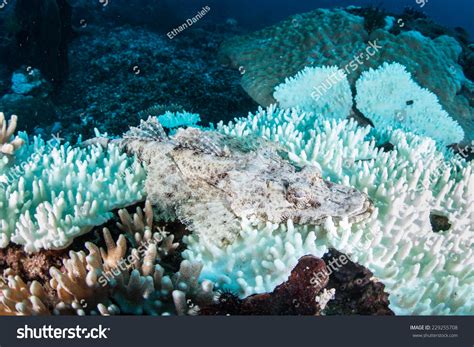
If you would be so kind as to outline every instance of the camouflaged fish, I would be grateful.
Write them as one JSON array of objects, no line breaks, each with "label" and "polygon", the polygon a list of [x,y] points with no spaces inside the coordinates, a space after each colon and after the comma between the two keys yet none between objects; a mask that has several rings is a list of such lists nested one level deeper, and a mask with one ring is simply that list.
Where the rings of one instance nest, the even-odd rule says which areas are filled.
[{"label": "camouflaged fish", "polygon": [[195,128],[180,129],[172,136],[167,135],[155,117],[151,117],[137,128],[132,128],[123,136],[122,143],[126,149],[147,163],[146,191],[151,202],[170,219],[177,218],[201,237],[221,245],[231,242],[237,237],[241,228],[241,220],[247,220],[253,224],[266,223],[283,223],[289,218],[296,224],[318,225],[323,223],[327,217],[332,217],[336,222],[346,217],[352,222],[357,222],[369,216],[372,211],[372,204],[366,195],[352,188],[330,182],[322,179],[320,172],[314,167],[297,168],[284,159],[275,144],[259,138],[237,138],[221,134],[215,131],[207,131]]}]

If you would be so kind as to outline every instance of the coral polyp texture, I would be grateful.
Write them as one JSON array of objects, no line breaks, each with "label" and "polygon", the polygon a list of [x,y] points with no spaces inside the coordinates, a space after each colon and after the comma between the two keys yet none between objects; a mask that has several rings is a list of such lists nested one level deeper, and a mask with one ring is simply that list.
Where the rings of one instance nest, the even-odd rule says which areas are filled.
[{"label": "coral polyp texture", "polygon": [[[321,256],[329,246],[347,253],[355,261],[369,268],[379,280],[385,284],[390,296],[390,307],[396,314],[472,314],[474,309],[473,254],[474,175],[472,162],[467,162],[458,155],[444,154],[438,151],[433,140],[396,130],[390,133],[389,139],[394,149],[387,152],[377,146],[369,128],[360,127],[352,120],[337,121],[325,119],[293,110],[281,110],[271,107],[247,118],[239,119],[229,125],[219,124],[218,129],[225,134],[242,137],[257,136],[277,142],[289,150],[288,157],[297,165],[310,165],[316,163],[321,166],[323,178],[358,189],[366,193],[374,204],[374,211],[368,219],[354,224],[347,220],[336,224],[328,217],[323,225],[312,227],[298,227],[289,222],[282,225],[268,223],[260,228],[243,222],[241,236],[225,250],[215,248],[191,234],[185,257],[202,261],[204,265],[203,273],[243,293],[262,292],[282,281],[283,273],[296,264],[298,257],[308,253]],[[432,216],[442,216],[450,222],[442,231],[432,226]]]},{"label": "coral polyp texture", "polygon": [[345,72],[335,67],[307,67],[291,78],[287,78],[285,82],[275,87],[275,91],[273,95],[281,108],[286,108],[299,107],[301,110],[318,114],[323,114],[329,117],[345,119],[349,114],[352,108],[352,93]]},{"label": "coral polyp texture", "polygon": [[85,148],[73,147],[68,144],[60,145],[58,139],[46,142],[36,137],[32,143],[25,138],[25,144],[17,154],[13,163],[2,168],[0,178],[0,226],[1,247],[6,247],[10,241],[22,245],[27,252],[34,252],[43,249],[58,249],[67,247],[74,238],[90,231],[93,226],[102,224],[112,217],[111,211],[134,203],[144,198],[143,183],[146,171],[134,159],[121,152],[117,146],[111,144],[106,148],[99,146],[92,146]]},{"label": "coral polyp texture", "polygon": [[364,18],[343,9],[318,9],[311,12],[295,15],[277,24],[249,34],[233,37],[224,42],[220,48],[221,60],[235,68],[245,70],[241,80],[242,86],[249,95],[263,107],[275,103],[274,89],[287,78],[295,75],[306,67],[336,66],[346,72],[350,84],[353,88],[361,73],[371,68],[375,68],[386,62],[397,62],[405,66],[408,72],[412,74],[416,83],[437,95],[443,109],[462,126],[467,136],[465,140],[469,142],[474,139],[473,107],[469,100],[474,90],[474,84],[464,75],[462,67],[458,62],[463,48],[454,38],[446,35],[430,38],[417,31],[405,31],[393,34],[389,29],[377,28],[369,32],[365,27]]},{"label": "coral polyp texture", "polygon": [[149,141],[149,129],[158,125],[155,120],[151,119],[139,129],[133,129],[134,134],[142,129],[144,137],[126,135],[124,142],[129,151],[140,156],[147,166],[147,176],[146,189],[150,201],[167,214],[173,214],[192,231],[217,246],[222,246],[232,242],[240,232],[240,220],[246,220],[255,225],[267,223],[282,223],[289,219],[299,224],[321,224],[329,215],[336,221],[347,219],[356,222],[367,218],[372,210],[371,203],[364,194],[352,188],[326,181],[321,178],[317,166],[307,166],[297,172],[296,168],[278,154],[278,147],[267,141],[253,138],[237,139],[212,131],[205,131],[193,128],[179,129],[175,135],[165,139],[159,130],[155,141]]},{"label": "coral polyp texture", "polygon": [[[7,269],[4,274],[7,280],[0,283],[0,313],[4,315],[89,314],[111,315],[116,314],[146,314],[155,315],[180,314],[196,314],[201,306],[210,305],[214,299],[213,284],[209,281],[199,281],[199,275],[202,267],[199,263],[183,260],[179,265],[179,269],[173,273],[165,273],[165,269],[159,264],[164,258],[175,252],[178,244],[173,242],[174,237],[161,230],[154,224],[151,206],[148,202],[144,211],[139,208],[132,216],[125,210],[119,210],[120,220],[118,227],[124,234],[114,240],[109,229],[103,228],[103,239],[106,248],[100,248],[90,241],[85,244],[87,251],[70,251],[69,256],[63,259],[62,268],[50,267],[50,281],[41,284],[37,281],[26,283],[18,276],[13,275],[12,269]],[[132,243],[132,247],[127,247],[127,240]]]},{"label": "coral polyp texture", "polygon": [[438,102],[438,98],[431,92],[418,86],[412,79],[411,74],[407,72],[404,66],[397,63],[390,64],[386,63],[375,70],[371,69],[362,73],[356,84],[357,93],[356,98],[357,107],[365,116],[371,120],[377,129],[386,129],[390,127],[404,130],[433,138],[445,145],[461,142],[464,137],[464,132],[457,122],[452,119],[442,108]]}]

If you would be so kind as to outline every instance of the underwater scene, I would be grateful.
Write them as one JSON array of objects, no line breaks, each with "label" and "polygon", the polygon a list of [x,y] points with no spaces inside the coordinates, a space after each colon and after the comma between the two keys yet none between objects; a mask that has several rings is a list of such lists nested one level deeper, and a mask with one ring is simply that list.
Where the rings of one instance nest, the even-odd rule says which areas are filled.
[{"label": "underwater scene", "polygon": [[0,315],[456,315],[474,315],[474,21],[474,2],[469,0],[302,1],[264,0],[0,0]]}]

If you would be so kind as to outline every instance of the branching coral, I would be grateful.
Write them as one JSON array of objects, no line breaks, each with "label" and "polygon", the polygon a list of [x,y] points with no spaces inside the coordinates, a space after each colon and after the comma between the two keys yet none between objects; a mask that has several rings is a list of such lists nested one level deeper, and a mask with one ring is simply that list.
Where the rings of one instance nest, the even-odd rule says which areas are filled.
[{"label": "branching coral", "polygon": [[10,240],[18,244],[24,245],[26,251],[31,252],[43,249],[54,249],[63,248],[70,244],[74,238],[89,231],[93,226],[102,224],[112,216],[111,211],[143,199],[143,181],[145,177],[144,168],[133,159],[123,154],[117,146],[111,144],[105,148],[98,146],[91,146],[87,148],[77,148],[52,142],[45,143],[35,139],[34,145],[27,143],[25,152],[19,151],[15,165],[2,170],[1,182],[7,183],[0,186],[0,202],[1,246],[5,247]]},{"label": "branching coral", "polygon": [[[189,237],[186,258],[202,261],[204,265],[203,273],[245,293],[263,292],[281,282],[298,258],[306,253],[321,256],[329,246],[350,254],[353,260],[367,267],[385,284],[391,299],[391,307],[397,314],[470,314],[474,313],[473,254],[474,232],[472,222],[474,211],[474,164],[452,154],[444,155],[437,151],[434,141],[399,131],[391,132],[389,139],[394,148],[387,152],[377,148],[368,128],[361,128],[353,121],[326,120],[292,110],[280,111],[273,107],[225,126],[220,123],[218,130],[236,136],[260,136],[280,143],[288,149],[290,159],[298,165],[320,164],[325,178],[357,188],[367,193],[374,203],[375,211],[369,219],[359,224],[343,222],[336,226],[329,217],[324,225],[313,228],[276,225],[253,227],[244,223],[240,238],[223,250],[214,248],[194,236]],[[434,233],[430,221],[431,213],[446,216],[451,224],[448,230]]]},{"label": "branching coral", "polygon": [[48,300],[47,295],[40,283],[36,281],[26,284],[19,276],[9,275],[7,281],[1,280],[0,283],[0,315],[47,315],[50,313],[47,306],[45,304]]},{"label": "branching coral", "polygon": [[144,211],[138,206],[132,217],[126,209],[119,210],[118,213],[121,222],[117,223],[117,227],[126,234],[133,247],[146,244],[154,241],[161,242],[157,249],[160,258],[164,257],[178,248],[179,244],[174,242],[174,235],[166,232],[165,229],[155,225],[152,206],[150,200],[146,200]]},{"label": "branching coral", "polygon": [[13,155],[15,151],[19,149],[24,143],[24,140],[17,136],[15,138],[13,135],[15,131],[17,124],[17,116],[12,116],[8,122],[8,126],[4,114],[0,112],[0,155],[5,154],[9,155]]},{"label": "branching coral", "polygon": [[[173,242],[174,236],[154,231],[153,219],[151,205],[147,202],[144,213],[139,207],[132,217],[125,209],[119,212],[122,223],[118,223],[118,228],[129,236],[135,245],[128,249],[126,238],[122,233],[115,242],[111,233],[106,227],[102,232],[106,248],[101,248],[90,242],[86,242],[87,253],[83,251],[70,251],[69,257],[64,259],[62,268],[51,267],[50,272],[51,279],[42,286],[37,282],[26,284],[18,277],[10,275],[8,285],[2,287],[3,291],[0,295],[0,314],[90,314],[110,315],[115,314],[196,314],[199,310],[200,305],[212,304],[214,298],[213,285],[210,281],[199,281],[202,265],[196,262],[182,261],[177,272],[168,274],[160,263],[164,257],[174,252],[179,244]],[[48,288],[54,292],[51,296],[46,294]]]},{"label": "branching coral", "polygon": [[181,127],[196,127],[201,120],[199,115],[191,113],[185,112],[170,112],[168,111],[158,117],[158,121],[162,124],[163,127],[170,129],[175,129]]},{"label": "branching coral", "polygon": [[371,69],[363,73],[356,83],[357,93],[356,100],[358,109],[374,123],[375,127],[381,130],[391,127],[395,129],[402,129],[422,135],[431,137],[445,145],[459,142],[465,137],[462,129],[441,107],[436,96],[429,91],[418,86],[411,78],[411,74],[407,72],[404,66],[397,63],[386,63],[375,70]]}]

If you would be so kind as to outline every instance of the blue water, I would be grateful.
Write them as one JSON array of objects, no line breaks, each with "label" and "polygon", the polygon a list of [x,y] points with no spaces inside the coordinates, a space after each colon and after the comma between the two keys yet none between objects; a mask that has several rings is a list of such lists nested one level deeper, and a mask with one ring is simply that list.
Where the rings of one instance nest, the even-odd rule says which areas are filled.
[{"label": "blue water", "polygon": [[383,1],[377,0],[284,0],[208,0],[166,0],[181,14],[186,17],[194,14],[197,8],[208,5],[214,10],[208,16],[216,20],[228,17],[234,18],[246,27],[254,29],[278,22],[289,15],[319,8],[345,7],[352,5],[360,6],[373,5],[378,5],[392,12],[399,13],[406,7],[412,7],[425,13],[438,23],[452,28],[457,27],[462,27],[470,33],[471,41],[474,36],[474,0],[417,0],[397,0],[387,0]]}]

